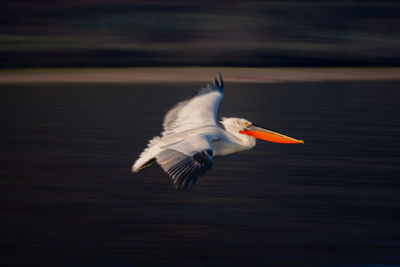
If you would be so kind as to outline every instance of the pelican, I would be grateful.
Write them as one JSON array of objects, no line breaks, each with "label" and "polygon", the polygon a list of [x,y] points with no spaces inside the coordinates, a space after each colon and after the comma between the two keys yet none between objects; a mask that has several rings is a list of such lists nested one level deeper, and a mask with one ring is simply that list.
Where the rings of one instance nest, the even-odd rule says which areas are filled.
[{"label": "pelican", "polygon": [[227,155],[251,149],[256,145],[256,138],[267,141],[286,144],[303,143],[305,141],[292,138],[276,132],[262,128],[243,118],[222,118],[221,124],[223,128],[218,125],[216,118],[218,106],[223,97],[224,85],[221,73],[218,78],[214,78],[213,85],[208,85],[196,93],[190,98],[178,104],[166,113],[163,124],[164,129],[160,136],[155,137],[149,141],[147,148],[142,152],[132,167],[132,171],[136,173],[157,162],[161,167],[171,178],[176,189],[185,188],[192,185],[212,167],[214,157]]}]

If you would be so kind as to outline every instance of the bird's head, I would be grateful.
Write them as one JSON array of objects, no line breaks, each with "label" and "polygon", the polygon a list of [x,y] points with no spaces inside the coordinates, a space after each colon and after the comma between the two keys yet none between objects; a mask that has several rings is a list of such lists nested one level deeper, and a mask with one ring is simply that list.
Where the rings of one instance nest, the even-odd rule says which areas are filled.
[{"label": "bird's head", "polygon": [[221,122],[226,130],[228,132],[236,136],[245,135],[253,137],[259,139],[271,142],[288,144],[303,143],[305,141],[292,138],[284,135],[264,128],[254,124],[246,119],[240,118],[222,118]]}]

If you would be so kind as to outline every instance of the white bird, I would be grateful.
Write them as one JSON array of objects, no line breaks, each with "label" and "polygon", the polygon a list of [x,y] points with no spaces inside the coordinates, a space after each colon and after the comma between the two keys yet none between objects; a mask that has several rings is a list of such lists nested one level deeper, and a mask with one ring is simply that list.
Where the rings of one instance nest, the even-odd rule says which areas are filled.
[{"label": "white bird", "polygon": [[253,148],[256,144],[256,138],[277,143],[305,143],[301,141],[260,127],[243,118],[222,118],[221,123],[224,129],[218,125],[216,118],[218,106],[223,96],[224,83],[220,73],[219,80],[215,77],[213,86],[208,85],[186,100],[179,103],[166,114],[163,124],[164,130],[161,135],[150,140],[147,148],[142,152],[132,168],[132,172],[137,172],[157,162],[172,179],[176,189],[185,188],[189,185],[193,185],[199,177],[212,168],[213,157],[227,155]]}]

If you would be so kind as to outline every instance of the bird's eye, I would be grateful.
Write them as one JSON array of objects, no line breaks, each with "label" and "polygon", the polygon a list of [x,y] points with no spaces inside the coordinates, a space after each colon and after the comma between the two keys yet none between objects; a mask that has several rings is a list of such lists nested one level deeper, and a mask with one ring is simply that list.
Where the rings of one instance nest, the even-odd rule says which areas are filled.
[{"label": "bird's eye", "polygon": [[243,125],[248,126],[249,126],[249,124],[246,120],[245,122],[244,120]]}]

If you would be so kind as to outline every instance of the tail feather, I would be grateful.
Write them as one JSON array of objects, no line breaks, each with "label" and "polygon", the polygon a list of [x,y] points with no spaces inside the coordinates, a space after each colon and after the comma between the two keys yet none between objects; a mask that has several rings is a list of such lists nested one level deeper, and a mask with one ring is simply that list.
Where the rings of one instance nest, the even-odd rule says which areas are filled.
[{"label": "tail feather", "polygon": [[145,164],[135,168],[136,167],[132,167],[132,172],[136,172],[135,173],[140,171],[153,165],[156,161],[155,157],[154,159],[153,157],[152,159],[145,163]]},{"label": "tail feather", "polygon": [[141,153],[139,157],[133,165],[132,168],[132,172],[138,172],[145,168],[149,167],[155,163],[156,161],[155,157],[159,151],[158,143],[159,144],[161,140],[162,139],[158,136],[150,140],[146,149]]}]

